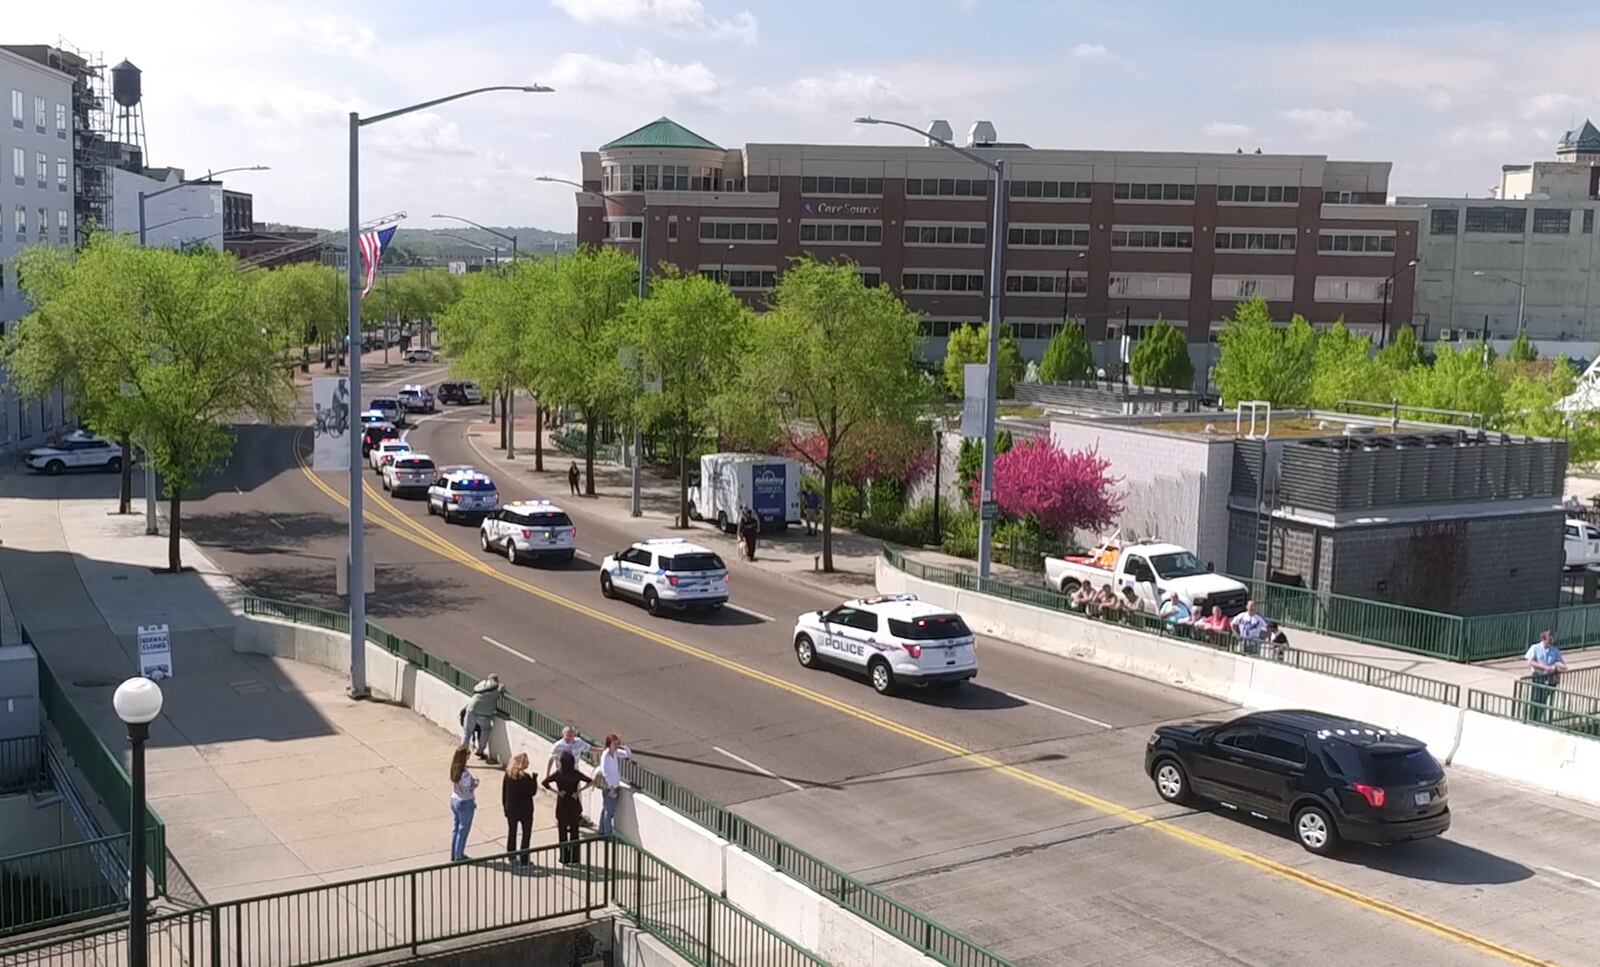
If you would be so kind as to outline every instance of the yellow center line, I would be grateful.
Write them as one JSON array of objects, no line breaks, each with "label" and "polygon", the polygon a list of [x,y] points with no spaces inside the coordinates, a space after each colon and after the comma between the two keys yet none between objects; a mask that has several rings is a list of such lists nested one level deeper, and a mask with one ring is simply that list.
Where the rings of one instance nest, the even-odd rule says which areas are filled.
[{"label": "yellow center line", "polygon": [[[363,491],[371,496],[377,513],[367,515],[367,520],[403,539],[448,558],[497,581],[613,627],[835,711],[953,757],[960,758],[1087,808],[1294,882],[1403,922],[1433,935],[1524,967],[1547,967],[1552,963],[1273,859],[998,760],[956,744],[598,610],[505,573],[451,543],[394,507],[367,483]],[[300,454],[303,429],[295,444],[295,457],[304,476],[325,495],[348,509],[348,498],[316,475]]]}]

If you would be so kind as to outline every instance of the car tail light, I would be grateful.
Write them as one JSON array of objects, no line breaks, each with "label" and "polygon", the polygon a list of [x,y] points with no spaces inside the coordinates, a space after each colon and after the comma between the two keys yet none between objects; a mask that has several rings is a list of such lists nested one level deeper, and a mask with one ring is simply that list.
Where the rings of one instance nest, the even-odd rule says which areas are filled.
[{"label": "car tail light", "polygon": [[903,646],[907,653],[914,658],[920,658],[922,652],[922,648],[920,645],[908,644]]},{"label": "car tail light", "polygon": [[460,503],[461,499],[461,494],[450,494],[450,501],[453,503]]},{"label": "car tail light", "polygon": [[577,529],[575,526],[571,528],[570,527],[569,536],[575,540],[577,533]]},{"label": "car tail light", "polygon": [[532,535],[532,529],[522,529],[521,532],[523,539],[531,539]]},{"label": "car tail light", "polygon": [[1368,803],[1372,808],[1382,808],[1386,800],[1386,793],[1384,788],[1354,782],[1353,787]]},{"label": "car tail light", "polygon": [[679,586],[679,576],[675,574],[667,574],[666,578],[669,584],[673,587]]}]

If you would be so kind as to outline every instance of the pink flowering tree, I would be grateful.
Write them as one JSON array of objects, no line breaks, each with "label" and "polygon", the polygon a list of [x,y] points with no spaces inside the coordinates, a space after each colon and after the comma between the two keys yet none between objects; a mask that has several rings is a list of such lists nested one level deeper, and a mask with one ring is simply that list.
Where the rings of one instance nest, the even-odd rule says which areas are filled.
[{"label": "pink flowering tree", "polygon": [[[1062,537],[1077,528],[1097,529],[1111,522],[1121,513],[1121,499],[1114,487],[1116,480],[1109,474],[1110,464],[1095,451],[1063,451],[1046,437],[1022,441],[1012,449],[997,456],[995,466],[995,492],[1000,511],[1007,517],[1032,520],[1047,533]],[[978,484],[975,480],[973,490],[974,503],[978,498]]]}]

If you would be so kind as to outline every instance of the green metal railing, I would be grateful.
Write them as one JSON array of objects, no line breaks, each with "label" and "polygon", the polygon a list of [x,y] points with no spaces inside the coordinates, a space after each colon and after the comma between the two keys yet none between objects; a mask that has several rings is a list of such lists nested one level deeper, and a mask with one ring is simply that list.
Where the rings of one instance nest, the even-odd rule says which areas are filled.
[{"label": "green metal railing", "polygon": [[0,795],[38,790],[44,785],[46,775],[44,762],[45,750],[42,737],[34,735],[0,740]]},{"label": "green metal railing", "polygon": [[1234,575],[1234,579],[1246,585],[1263,610],[1285,627],[1311,631],[1453,661],[1466,660],[1462,648],[1462,628],[1464,620],[1461,616],[1263,581]]},{"label": "green metal railing", "polygon": [[[622,776],[630,786],[737,846],[901,940],[950,967],[1014,967],[1011,962],[912,909],[683,786],[630,759],[622,761]],[[369,640],[467,694],[478,677],[369,621]],[[515,698],[502,697],[499,712],[552,741],[566,724]],[[331,628],[334,613],[312,614],[323,609],[246,597],[245,613],[281,615],[298,608],[312,626]]]},{"label": "green metal railing", "polygon": [[1567,607],[1468,617],[1463,618],[1462,636],[1464,653],[1467,661],[1476,661],[1521,656],[1546,628],[1552,631],[1562,648],[1578,648],[1600,643],[1600,605],[1576,605]]},{"label": "green metal railing", "polygon": [[1563,690],[1576,693],[1600,697],[1600,665],[1586,668],[1571,670],[1561,673],[1559,687]]},{"label": "green metal railing", "polygon": [[0,857],[0,937],[125,908],[128,861],[128,836],[124,834]]},{"label": "green metal railing", "polygon": [[[127,834],[132,808],[132,792],[131,781],[120,759],[112,754],[85,720],[60,685],[47,661],[40,654],[38,664],[41,703],[47,719],[60,736],[64,748],[122,833]],[[146,821],[148,838],[147,867],[152,879],[154,897],[166,893],[167,863],[165,825],[157,813],[146,804]]]},{"label": "green metal railing", "polygon": [[1517,683],[1514,696],[1507,696],[1468,689],[1468,706],[1470,710],[1586,737],[1600,737],[1600,701],[1592,696],[1575,694],[1547,686],[1538,686],[1524,680]]},{"label": "green metal railing", "polygon": [[[510,854],[432,866],[213,904],[151,918],[148,927],[149,964],[156,967],[313,967],[403,951],[415,954],[424,946],[565,917],[602,915],[614,904],[698,966],[809,967],[823,963],[633,843],[614,837],[580,840],[576,867],[558,866],[558,844],[530,849],[533,873],[513,867]],[[126,924],[111,924],[0,951],[0,966],[128,963]]]},{"label": "green metal railing", "polygon": [[1276,660],[1298,668],[1459,707],[1460,690],[1458,685],[1339,657],[1288,647],[1278,647],[1225,632],[1207,631],[1169,623],[1155,615],[1119,612],[1103,617],[1090,615],[1073,608],[1069,597],[1047,588],[1017,584],[997,579],[979,579],[973,572],[930,565],[907,558],[903,553],[885,545],[882,552],[886,561],[897,569],[920,579],[1061,612],[1082,620],[1115,623],[1143,632],[1174,638],[1264,660]]}]

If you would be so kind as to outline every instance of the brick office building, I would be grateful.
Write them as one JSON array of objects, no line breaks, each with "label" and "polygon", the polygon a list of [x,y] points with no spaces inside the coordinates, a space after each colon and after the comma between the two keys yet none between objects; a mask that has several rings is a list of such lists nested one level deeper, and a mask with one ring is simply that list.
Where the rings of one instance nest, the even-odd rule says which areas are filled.
[{"label": "brick office building", "polygon": [[[991,125],[979,122],[965,141],[974,153],[1006,159],[1010,189],[1004,310],[1028,357],[1037,358],[1064,318],[1083,323],[1103,353],[1126,324],[1135,336],[1158,317],[1186,328],[1201,378],[1210,362],[1210,331],[1241,298],[1262,293],[1280,319],[1297,312],[1318,323],[1339,319],[1376,334],[1381,322],[1411,319],[1412,286],[1386,283],[1416,255],[1418,213],[1385,205],[1390,163],[1332,161],[1321,155],[1218,154],[1040,149],[995,140]],[[758,306],[789,258],[805,253],[855,261],[869,280],[887,282],[923,317],[929,356],[938,359],[951,326],[985,319],[991,184],[977,165],[940,146],[755,144],[726,149],[663,117],[582,156],[584,192],[577,194],[579,243],[612,244],[635,251],[648,205],[650,260],[726,278],[734,290]]]}]

